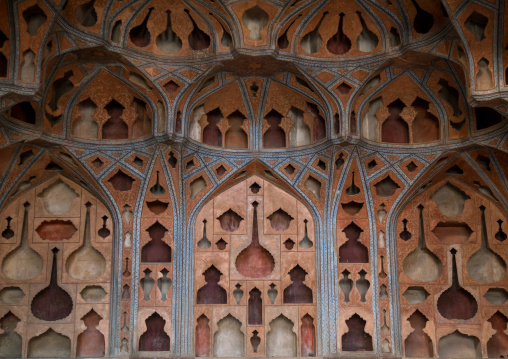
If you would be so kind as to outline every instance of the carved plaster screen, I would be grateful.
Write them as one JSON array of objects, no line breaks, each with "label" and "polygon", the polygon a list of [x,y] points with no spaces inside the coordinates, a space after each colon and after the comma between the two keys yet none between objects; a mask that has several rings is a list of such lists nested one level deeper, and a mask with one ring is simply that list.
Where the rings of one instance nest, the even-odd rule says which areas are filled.
[{"label": "carved plaster screen", "polygon": [[0,0],[0,358],[194,357],[508,358],[508,103],[507,2],[474,0],[353,0],[349,1],[315,0]]}]

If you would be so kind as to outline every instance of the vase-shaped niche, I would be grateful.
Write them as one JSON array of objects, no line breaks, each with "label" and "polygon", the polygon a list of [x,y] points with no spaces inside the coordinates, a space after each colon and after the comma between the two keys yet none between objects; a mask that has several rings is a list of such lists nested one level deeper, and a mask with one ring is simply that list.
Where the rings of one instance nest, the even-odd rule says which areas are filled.
[{"label": "vase-shaped niche", "polygon": [[342,351],[373,351],[372,337],[367,333],[364,330],[366,323],[358,314],[355,314],[347,320],[346,319],[346,324],[348,328],[348,332],[345,333],[342,337]]},{"label": "vase-shaped niche", "polygon": [[10,311],[0,319],[0,328],[3,332],[0,336],[0,358],[13,358],[18,357],[19,359],[22,355],[22,337],[17,333],[15,331],[17,324],[21,320]]},{"label": "vase-shaped niche", "polygon": [[149,301],[150,299],[150,294],[153,287],[155,283],[155,281],[151,276],[152,271],[148,268],[147,267],[144,271],[145,276],[140,280],[141,288],[143,290],[144,296],[144,301]]},{"label": "vase-shaped niche", "polygon": [[157,221],[153,225],[148,228],[147,231],[151,239],[146,245],[144,245],[141,251],[141,262],[156,262],[160,263],[171,262],[172,254],[171,247],[167,243],[162,240],[168,230],[162,225]]},{"label": "vase-shaped niche", "polygon": [[261,342],[261,338],[258,336],[259,332],[255,330],[252,333],[252,335],[249,341],[250,341],[252,348],[253,352],[256,353]]},{"label": "vase-shaped niche", "polygon": [[426,282],[435,281],[441,275],[442,269],[442,264],[438,257],[426,247],[423,219],[423,211],[424,207],[420,204],[418,207],[419,213],[419,232],[418,247],[405,258],[403,262],[403,269],[405,274],[411,279],[417,281]]},{"label": "vase-shaped niche", "polygon": [[201,239],[200,239],[198,243],[198,247],[202,249],[206,249],[210,247],[211,246],[211,242],[208,239],[206,233],[206,229],[207,219],[203,220],[203,235]]},{"label": "vase-shaped niche", "polygon": [[452,257],[452,285],[442,293],[437,302],[437,308],[439,312],[444,318],[451,319],[458,319],[467,320],[473,318],[476,314],[478,310],[478,304],[473,295],[459,285],[456,261],[456,254],[457,252],[453,247],[451,251]]},{"label": "vase-shaped niche", "polygon": [[92,309],[84,316],[81,319],[84,323],[86,327],[85,331],[79,334],[77,338],[76,355],[78,357],[103,357],[105,354],[105,340],[104,336],[97,328],[100,322],[103,318]]},{"label": "vase-shaped niche", "polygon": [[485,215],[485,206],[480,206],[481,216],[481,248],[470,257],[467,263],[467,270],[469,274],[474,280],[486,283],[491,283],[499,281],[505,277],[507,268],[506,269],[506,264],[500,256],[491,250],[489,246]]},{"label": "vase-shaped niche", "polygon": [[308,313],[302,317],[301,322],[301,356],[304,357],[309,356],[313,357],[316,356],[315,341],[316,343],[315,332],[314,320]]},{"label": "vase-shaped niche", "polygon": [[294,323],[282,314],[279,315],[279,316],[270,322],[269,327],[270,329],[267,334],[266,339],[266,353],[267,357],[295,357],[297,354],[297,336],[293,331]]},{"label": "vase-shaped niche", "polygon": [[274,304],[275,302],[275,300],[278,294],[278,290],[274,288],[277,286],[273,283],[270,284],[270,289],[267,291],[269,299],[270,299],[271,304]]},{"label": "vase-shaped niche", "polygon": [[351,292],[353,285],[353,281],[349,278],[350,272],[346,269],[342,272],[343,278],[339,280],[339,286],[344,295],[344,302],[349,302],[350,300],[349,296]]},{"label": "vase-shaped niche", "polygon": [[14,250],[7,254],[2,263],[2,269],[5,276],[10,279],[18,281],[23,280],[29,280],[37,277],[41,273],[43,266],[43,261],[41,256],[29,246],[28,239],[28,214],[30,203],[26,202],[24,204],[24,213],[20,244]]},{"label": "vase-shaped niche", "polygon": [[433,347],[431,339],[423,330],[425,327],[428,320],[419,310],[417,310],[407,319],[414,330],[415,331],[411,332],[405,340],[405,357],[411,357],[422,358],[433,357]]},{"label": "vase-shaped niche", "polygon": [[487,350],[489,358],[499,358],[508,357],[508,335],[504,332],[507,328],[508,319],[505,315],[498,311],[488,320],[488,321],[496,332],[487,342]]},{"label": "vase-shaped niche", "polygon": [[139,351],[170,351],[170,338],[164,330],[164,327],[166,322],[156,311],[152,315],[145,320],[147,330],[140,336],[139,343]]},{"label": "vase-shaped niche", "polygon": [[161,300],[166,302],[167,298],[167,294],[172,284],[172,279],[167,277],[167,276],[169,272],[166,268],[163,268],[160,272],[163,276],[157,280],[157,284],[159,289],[161,293]]},{"label": "vase-shaped niche", "polygon": [[305,278],[308,273],[302,268],[298,265],[297,265],[289,271],[290,278],[293,283],[284,289],[283,296],[283,302],[286,303],[296,304],[309,303],[313,303],[313,296],[312,289],[305,285],[303,282]]},{"label": "vase-shaped niche", "polygon": [[196,332],[195,337],[195,355],[198,357],[209,357],[210,355],[211,342],[210,341],[211,335],[211,331],[209,323],[209,319],[203,313],[197,320]]},{"label": "vase-shaped niche", "polygon": [[356,287],[361,296],[360,302],[366,302],[366,295],[370,286],[370,282],[365,278],[367,273],[366,271],[362,269],[359,273],[358,273],[360,277],[361,278],[356,281]]},{"label": "vase-shaped niche", "polygon": [[241,299],[243,296],[244,292],[241,288],[241,284],[237,283],[235,287],[237,288],[233,291],[233,295],[237,304],[240,304]]},{"label": "vase-shaped niche", "polygon": [[73,278],[81,280],[92,280],[101,276],[104,272],[106,268],[106,261],[103,255],[93,247],[91,242],[90,219],[90,207],[93,205],[89,202],[85,204],[86,208],[86,212],[84,234],[83,244],[68,257],[66,263],[66,269],[69,275]]},{"label": "vase-shaped niche", "polygon": [[245,352],[244,347],[245,343],[244,334],[241,330],[242,323],[230,314],[229,314],[217,323],[217,330],[214,335],[213,344],[213,356],[218,357],[243,357]]},{"label": "vase-shaped niche", "polygon": [[197,304],[227,304],[227,293],[225,289],[218,284],[222,275],[222,274],[216,267],[212,265],[203,274],[205,278],[206,284],[197,291]]},{"label": "vase-shaped niche", "polygon": [[254,278],[265,278],[273,272],[275,265],[274,259],[271,253],[259,243],[257,211],[258,202],[254,201],[252,204],[253,208],[252,236],[251,243],[243,250],[240,253],[236,258],[235,265],[239,273],[245,277]]},{"label": "vase-shaped niche", "polygon": [[66,318],[71,312],[73,308],[73,303],[72,299],[68,293],[58,285],[57,280],[58,276],[57,271],[57,258],[58,248],[53,248],[53,257],[50,281],[49,285],[36,294],[31,303],[31,309],[32,313],[36,318],[47,321],[54,321]]}]

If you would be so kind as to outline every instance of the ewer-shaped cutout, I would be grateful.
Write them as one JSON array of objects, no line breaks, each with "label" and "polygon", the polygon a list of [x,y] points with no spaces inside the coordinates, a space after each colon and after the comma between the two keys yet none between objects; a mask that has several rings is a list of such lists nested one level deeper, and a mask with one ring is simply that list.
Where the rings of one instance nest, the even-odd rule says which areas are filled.
[{"label": "ewer-shaped cutout", "polygon": [[423,211],[424,207],[420,204],[418,207],[419,213],[419,232],[418,247],[405,258],[403,262],[403,269],[405,274],[412,280],[423,282],[428,282],[436,280],[441,275],[442,269],[442,263],[439,258],[426,247],[425,238],[423,219]]},{"label": "ewer-shaped cutout", "polygon": [[486,283],[491,283],[499,281],[505,277],[507,268],[504,260],[497,254],[490,249],[488,241],[488,237],[485,216],[485,206],[480,206],[481,216],[481,248],[470,257],[467,263],[467,270],[469,274],[474,280]]},{"label": "ewer-shaped cutout", "polygon": [[57,254],[59,249],[55,247],[52,251],[53,253],[53,260],[50,281],[49,285],[36,294],[31,303],[31,311],[34,316],[39,319],[49,321],[54,321],[63,319],[70,315],[73,308],[73,301],[68,293],[58,285],[57,280],[58,275],[57,272]]},{"label": "ewer-shaped cutout", "polygon": [[26,202],[24,204],[24,215],[20,242],[19,246],[5,256],[2,265],[2,269],[5,276],[10,279],[18,281],[23,280],[29,280],[37,277],[41,273],[43,266],[43,261],[41,256],[29,246],[28,239],[28,214],[30,203]]},{"label": "ewer-shaped cutout", "polygon": [[350,272],[346,269],[342,272],[343,278],[339,280],[339,286],[344,295],[344,302],[349,302],[350,300],[349,296],[351,292],[353,286],[353,282],[349,277]]},{"label": "ewer-shaped cutout", "polygon": [[161,300],[166,302],[167,298],[167,294],[172,284],[172,279],[167,276],[169,272],[166,268],[164,268],[159,272],[163,275],[157,280],[157,284],[159,289],[161,293]]},{"label": "ewer-shaped cutout", "polygon": [[342,11],[339,15],[338,31],[328,40],[327,44],[327,48],[329,52],[335,55],[343,55],[347,53],[351,48],[351,41],[349,37],[345,34],[343,30],[343,24],[345,15]]},{"label": "ewer-shaped cutout", "polygon": [[308,249],[312,247],[313,246],[313,242],[309,239],[308,235],[308,231],[307,226],[308,220],[306,219],[304,219],[304,236],[300,242],[299,244],[301,249]]},{"label": "ewer-shaped cutout", "polygon": [[66,269],[69,275],[73,278],[81,280],[92,280],[98,278],[105,272],[106,266],[106,261],[103,255],[93,247],[91,242],[90,219],[90,207],[93,205],[89,202],[85,204],[86,208],[86,212],[84,234],[83,244],[69,256],[66,262]]},{"label": "ewer-shaped cutout", "polygon": [[252,204],[253,208],[252,237],[251,243],[243,250],[240,253],[236,258],[235,265],[239,273],[245,277],[254,278],[265,278],[273,272],[275,265],[275,260],[271,253],[259,243],[257,211],[258,202],[254,201]]},{"label": "ewer-shaped cutout", "polygon": [[458,278],[458,274],[456,260],[456,256],[457,250],[453,248],[450,251],[452,255],[452,285],[442,293],[437,302],[437,308],[439,312],[444,318],[451,319],[456,319],[467,320],[473,318],[476,314],[478,310],[478,304],[476,300],[470,292],[460,286]]},{"label": "ewer-shaped cutout", "polygon": [[351,184],[345,191],[348,196],[354,196],[360,193],[360,188],[355,185],[355,171],[353,171],[352,174],[352,179]]}]

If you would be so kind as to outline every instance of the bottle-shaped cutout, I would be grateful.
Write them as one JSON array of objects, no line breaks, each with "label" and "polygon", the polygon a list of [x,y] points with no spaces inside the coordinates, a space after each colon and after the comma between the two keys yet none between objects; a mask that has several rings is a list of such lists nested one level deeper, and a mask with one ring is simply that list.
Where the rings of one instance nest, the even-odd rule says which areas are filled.
[{"label": "bottle-shaped cutout", "polygon": [[128,344],[128,340],[129,339],[123,338],[121,342],[120,351],[122,353],[128,353],[129,351]]},{"label": "bottle-shaped cutout", "polygon": [[[2,233],[2,237],[6,239],[9,239],[13,237],[15,233],[14,232],[11,228],[10,225],[12,218],[13,217],[8,216],[6,219],[7,223],[7,227],[6,228]],[[500,223],[500,227],[501,229],[501,225]],[[502,224],[502,221],[501,222]]]},{"label": "bottle-shaped cutout", "polygon": [[399,235],[402,240],[407,241],[411,239],[412,238],[412,234],[407,230],[407,225],[408,221],[407,219],[403,219],[402,221],[403,225],[403,230]]},{"label": "bottle-shaped cutout", "polygon": [[382,333],[386,333],[389,332],[390,328],[387,326],[386,317],[386,309],[383,309],[383,325],[381,327],[381,331]]},{"label": "bottle-shaped cutout", "polygon": [[199,242],[198,243],[198,247],[202,249],[207,249],[211,246],[211,242],[208,239],[206,233],[206,229],[207,219],[203,220],[203,235]]},{"label": "bottle-shaped cutout", "polygon": [[150,192],[155,195],[157,196],[161,195],[165,193],[165,191],[164,187],[161,186],[159,180],[159,172],[157,169],[156,174],[156,184],[150,188]]},{"label": "bottle-shaped cutout", "polygon": [[188,40],[190,48],[195,51],[199,51],[207,49],[210,45],[210,36],[204,32],[199,28],[194,20],[190,14],[190,11],[187,9],[183,10],[186,12],[192,22],[193,28],[192,32],[189,35]]},{"label": "bottle-shaped cutout", "polygon": [[132,235],[130,231],[127,231],[125,235],[124,242],[124,244],[123,242],[125,248],[130,248],[132,245]]},{"label": "bottle-shaped cutout", "polygon": [[278,290],[274,288],[277,286],[273,283],[272,282],[269,286],[270,288],[267,292],[268,296],[270,300],[271,304],[274,304],[277,296],[278,294]]},{"label": "bottle-shaped cutout", "polygon": [[130,288],[126,283],[123,287],[122,292],[122,300],[130,300]]},{"label": "bottle-shaped cutout", "polygon": [[319,33],[319,29],[324,19],[328,13],[328,11],[325,11],[314,29],[301,38],[300,44],[302,48],[305,52],[310,54],[318,52],[320,50],[322,43],[322,38]]},{"label": "bottle-shaped cutout", "polygon": [[478,251],[473,254],[469,259],[467,263],[467,270],[469,274],[474,280],[486,283],[493,283],[502,280],[506,274],[506,264],[502,258],[496,253],[491,250],[489,246],[485,215],[485,207],[480,205],[481,217],[481,246]]},{"label": "bottle-shaped cutout", "polygon": [[73,303],[72,299],[68,293],[58,285],[57,280],[58,276],[57,269],[57,254],[60,250],[56,247],[52,249],[53,257],[50,281],[48,286],[40,291],[33,299],[31,305],[31,312],[36,318],[47,321],[54,321],[63,319],[70,315],[73,308]]},{"label": "bottle-shaped cutout", "polygon": [[356,41],[357,46],[360,51],[365,53],[373,51],[377,46],[379,42],[378,36],[368,28],[366,23],[362,16],[361,11],[356,11],[362,26],[362,31],[357,38]]},{"label": "bottle-shaped cutout", "polygon": [[423,211],[424,207],[420,204],[418,207],[419,213],[419,236],[417,248],[406,257],[403,262],[403,269],[405,274],[411,279],[416,281],[425,282],[435,281],[441,275],[442,269],[442,263],[436,255],[426,248],[423,218]]},{"label": "bottle-shaped cutout", "polygon": [[387,277],[387,274],[384,269],[384,256],[381,255],[380,258],[381,265],[381,269],[379,273],[379,278],[381,278],[383,279]]},{"label": "bottle-shaped cutout", "polygon": [[135,46],[140,47],[144,47],[148,46],[151,40],[151,35],[149,31],[147,26],[149,18],[151,14],[154,9],[155,8],[151,7],[148,12],[141,24],[135,27],[130,30],[129,35],[131,41]]},{"label": "bottle-shaped cutout", "polygon": [[23,204],[24,208],[24,213],[20,244],[14,250],[7,254],[3,261],[2,266],[3,274],[8,278],[15,281],[28,280],[35,278],[40,274],[43,268],[43,261],[41,256],[29,246],[28,237],[28,216],[30,204],[28,201]]},{"label": "bottle-shaped cutout", "polygon": [[350,273],[346,268],[342,273],[343,277],[339,282],[339,286],[341,290],[344,294],[344,302],[349,302],[350,300],[349,296],[351,292],[353,286],[353,282],[349,277]]},{"label": "bottle-shaped cutout", "polygon": [[229,47],[231,46],[233,42],[231,34],[228,32],[222,23],[214,14],[210,12],[209,15],[210,15],[215,18],[215,19],[219,24],[221,26],[222,32],[222,36],[220,41],[221,45],[225,47]]},{"label": "bottle-shaped cutout", "polygon": [[155,283],[155,280],[149,275],[153,272],[148,268],[147,268],[143,271],[145,275],[140,281],[142,291],[143,289],[144,297],[144,301],[149,301],[150,299],[150,294],[153,287]]},{"label": "bottle-shaped cutout", "polygon": [[382,248],[381,249],[386,247],[386,239],[384,231],[380,230],[378,233],[378,241],[377,239],[378,248]]},{"label": "bottle-shaped cutout", "polygon": [[467,320],[473,318],[476,314],[478,310],[478,304],[472,294],[465,289],[459,284],[456,257],[457,250],[453,248],[449,251],[452,255],[452,285],[442,293],[437,302],[437,308],[439,312],[444,318],[451,319],[456,319]]},{"label": "bottle-shaped cutout", "polygon": [[338,29],[336,33],[328,40],[327,44],[327,48],[329,52],[335,55],[343,55],[347,53],[351,48],[351,40],[345,34],[343,30],[343,22],[345,14],[341,12],[339,15],[339,20]]},{"label": "bottle-shaped cutout", "polygon": [[[499,226],[498,232],[495,235],[496,240],[500,241],[501,242],[505,241],[507,238],[507,234],[503,231],[502,226],[503,221],[500,218],[497,222]],[[10,218],[9,216],[8,218]]]},{"label": "bottle-shaped cutout", "polygon": [[416,9],[416,13],[415,17],[413,21],[413,26],[416,32],[421,33],[419,34],[424,34],[428,33],[431,29],[434,23],[434,19],[432,15],[428,12],[422,9],[416,0],[411,0]]},{"label": "bottle-shaped cutout", "polygon": [[169,272],[166,268],[164,268],[159,272],[163,275],[157,280],[157,284],[159,289],[161,293],[161,300],[166,302],[167,298],[167,294],[172,284],[172,282],[171,278],[167,277],[167,276]]},{"label": "bottle-shaped cutout", "polygon": [[169,54],[174,54],[181,50],[182,46],[182,41],[180,37],[173,31],[171,21],[171,11],[166,9],[167,21],[167,26],[165,30],[157,36],[156,41],[156,45],[160,51]]},{"label": "bottle-shaped cutout", "polygon": [[123,323],[124,323],[121,329],[121,333],[127,333],[129,332],[129,328],[127,324],[127,313],[125,310],[123,313]]},{"label": "bottle-shaped cutout", "polygon": [[233,291],[233,295],[237,304],[240,304],[241,299],[243,296],[244,292],[241,288],[241,284],[238,283],[234,286],[237,288]]},{"label": "bottle-shaped cutout", "polygon": [[91,241],[90,218],[90,209],[92,205],[89,201],[85,204],[86,208],[86,212],[84,233],[83,244],[68,257],[66,263],[66,269],[68,274],[73,278],[81,280],[92,280],[101,276],[104,272],[106,268],[106,261],[103,255],[93,247]]},{"label": "bottle-shaped cutout", "polygon": [[107,222],[108,216],[104,215],[102,218],[103,222],[102,228],[98,230],[98,235],[103,238],[107,238],[111,233],[109,229],[107,227]]},{"label": "bottle-shaped cutout", "polygon": [[360,302],[366,302],[366,295],[370,286],[370,282],[366,279],[365,279],[367,272],[363,269],[358,273],[360,277],[361,278],[356,281],[356,287],[361,296]]},{"label": "bottle-shaped cutout", "polygon": [[125,277],[130,277],[131,275],[131,273],[129,269],[129,257],[126,257],[125,260],[125,268],[122,274]]},{"label": "bottle-shaped cutout", "polygon": [[252,238],[250,244],[243,250],[240,253],[236,258],[235,265],[239,273],[245,277],[254,278],[265,278],[273,272],[275,265],[274,258],[270,252],[259,243],[257,211],[258,202],[254,201],[252,204],[253,208],[252,231]]},{"label": "bottle-shaped cutout", "polygon": [[288,32],[292,26],[302,15],[300,13],[289,25],[281,36],[280,35],[277,41],[278,48],[283,50],[288,48],[289,47],[289,43],[288,36],[287,37]]},{"label": "bottle-shaped cutout", "polygon": [[262,304],[261,291],[255,287],[249,292],[248,307],[248,325],[262,325]]},{"label": "bottle-shaped cutout", "polygon": [[386,217],[387,213],[385,209],[386,206],[383,202],[380,206],[380,208],[377,212],[377,217],[380,224],[384,224],[383,223]]},{"label": "bottle-shaped cutout", "polygon": [[305,225],[304,236],[302,240],[301,240],[299,244],[301,249],[308,249],[312,247],[313,246],[313,242],[309,239],[308,234],[307,226],[308,220],[306,219],[304,219],[304,227]]},{"label": "bottle-shaped cutout", "polygon": [[133,212],[131,211],[131,207],[127,204],[123,207],[124,209],[122,213],[122,217],[124,221],[127,226],[130,226],[132,221],[133,216]]},{"label": "bottle-shaped cutout", "polygon": [[250,342],[252,346],[253,353],[257,353],[257,351],[261,341],[261,338],[257,335],[260,333],[256,330],[255,329],[252,333],[252,337],[250,338]]},{"label": "bottle-shaped cutout", "polygon": [[350,186],[345,191],[348,196],[354,196],[360,193],[360,188],[355,185],[355,171],[353,171],[352,174],[352,181]]}]

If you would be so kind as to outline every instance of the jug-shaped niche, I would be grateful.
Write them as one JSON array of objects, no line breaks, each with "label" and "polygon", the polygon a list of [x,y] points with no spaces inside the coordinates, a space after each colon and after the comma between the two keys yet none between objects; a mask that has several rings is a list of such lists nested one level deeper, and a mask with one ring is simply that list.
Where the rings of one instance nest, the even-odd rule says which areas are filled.
[{"label": "jug-shaped niche", "polygon": [[424,207],[420,204],[418,207],[419,213],[419,236],[417,248],[406,257],[403,262],[403,269],[405,274],[411,279],[416,281],[425,282],[435,281],[441,275],[442,269],[442,263],[439,258],[426,247],[423,219],[423,211]]},{"label": "jug-shaped niche", "polygon": [[28,280],[38,277],[43,268],[43,261],[41,256],[29,246],[28,239],[28,216],[30,203],[26,202],[24,204],[24,214],[23,221],[20,244],[14,250],[7,254],[2,263],[2,269],[5,276],[10,279],[18,281],[19,280]]},{"label": "jug-shaped niche", "polygon": [[251,278],[265,278],[273,272],[275,265],[275,260],[271,253],[261,245],[259,241],[257,212],[258,202],[254,201],[252,204],[253,208],[252,237],[251,243],[237,256],[235,263],[236,268],[241,275]]},{"label": "jug-shaped niche", "polygon": [[489,246],[485,215],[486,207],[482,206],[480,207],[481,215],[481,248],[470,257],[467,263],[467,270],[469,274],[474,280],[486,283],[493,283],[502,280],[506,275],[506,271],[507,269],[506,264],[500,256],[491,250]]},{"label": "jug-shaped niche", "polygon": [[90,219],[90,207],[93,205],[89,202],[85,204],[86,208],[86,212],[84,234],[83,244],[68,257],[66,263],[66,269],[69,275],[73,278],[81,280],[92,280],[101,276],[106,271],[106,261],[103,255],[98,250],[93,247],[91,242]]}]

